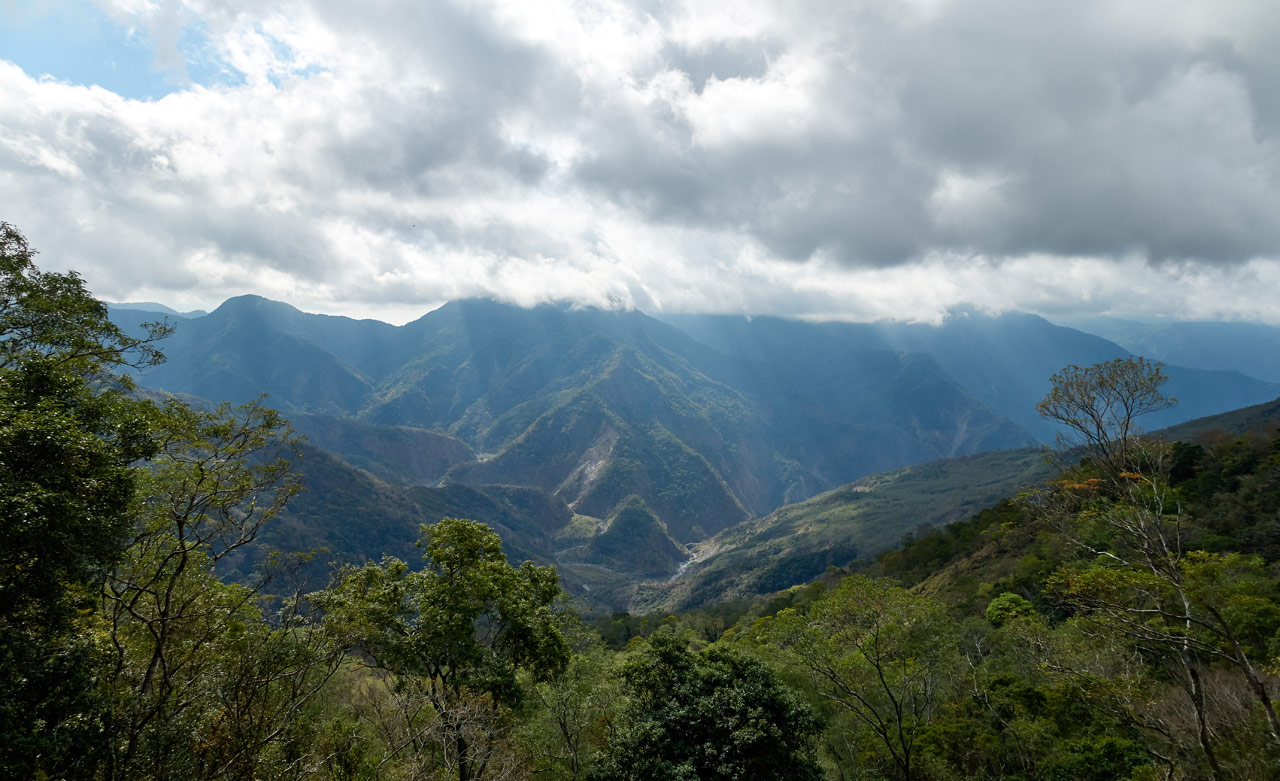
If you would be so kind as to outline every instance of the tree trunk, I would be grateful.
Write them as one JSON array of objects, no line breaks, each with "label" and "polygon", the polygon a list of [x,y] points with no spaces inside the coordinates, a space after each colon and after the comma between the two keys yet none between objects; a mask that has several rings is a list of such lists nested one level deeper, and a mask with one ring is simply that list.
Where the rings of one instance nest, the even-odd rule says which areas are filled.
[{"label": "tree trunk", "polygon": [[1189,677],[1192,701],[1197,720],[1197,736],[1202,750],[1210,767],[1211,773],[1214,781],[1220,781],[1224,778],[1213,748],[1210,733],[1207,722],[1205,696],[1203,685],[1197,670],[1184,657],[1183,662]]}]

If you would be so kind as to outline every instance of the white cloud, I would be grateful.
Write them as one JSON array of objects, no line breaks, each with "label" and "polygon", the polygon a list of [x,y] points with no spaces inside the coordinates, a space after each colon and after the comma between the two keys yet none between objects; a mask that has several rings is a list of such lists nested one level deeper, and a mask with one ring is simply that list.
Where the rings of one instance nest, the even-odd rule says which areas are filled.
[{"label": "white cloud", "polygon": [[225,296],[253,291],[311,309],[405,320],[450,297],[491,294],[523,303],[563,299],[671,311],[718,311],[823,317],[935,319],[955,304],[1039,310],[1280,319],[1280,296],[1258,295],[1280,281],[1280,59],[1264,32],[1280,22],[1280,6],[1242,1],[1172,12],[1153,2],[1026,3],[1021,0],[930,0],[909,6],[887,2],[501,2],[242,2],[103,0],[106,13],[156,47],[158,65],[180,70],[183,34],[199,38],[200,55],[227,75],[148,102],[36,77],[0,61],[0,185],[13,194],[0,217],[22,227],[49,267],[80,269],[100,296],[208,308]]},{"label": "white cloud", "polygon": [[708,79],[700,94],[683,95],[684,108],[693,125],[692,138],[695,144],[712,147],[772,140],[785,143],[790,139],[806,137],[813,125],[825,118],[823,89],[824,65],[814,58],[787,53],[771,64],[766,74],[759,78]]}]

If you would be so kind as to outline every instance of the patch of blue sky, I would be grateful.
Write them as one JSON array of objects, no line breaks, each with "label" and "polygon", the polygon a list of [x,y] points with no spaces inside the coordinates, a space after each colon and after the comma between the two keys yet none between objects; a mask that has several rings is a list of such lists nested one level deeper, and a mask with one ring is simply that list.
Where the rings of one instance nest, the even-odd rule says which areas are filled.
[{"label": "patch of blue sky", "polygon": [[322,66],[313,64],[304,67],[291,69],[286,75],[282,75],[274,73],[268,76],[268,80],[274,87],[281,87],[287,81],[295,79],[304,79],[314,75],[325,73],[330,73],[332,69]]},{"label": "patch of blue sky", "polygon": [[73,0],[51,3],[38,0],[0,0],[0,59],[14,63],[32,77],[48,77],[67,83],[100,86],[129,99],[153,100],[196,84],[207,86],[240,84],[245,77],[218,57],[209,44],[207,33],[199,23],[182,27],[177,45],[182,67],[158,67],[155,46],[145,32],[120,26],[89,0]]},{"label": "patch of blue sky", "polygon": [[[315,64],[297,67],[295,51],[281,40],[266,35],[269,41],[273,57],[276,62],[288,66],[287,72],[283,74],[275,72],[268,74],[267,79],[273,86],[280,87],[286,81],[292,79],[304,79],[317,74],[330,72],[329,68]],[[257,32],[262,33],[262,29],[258,26]]]}]

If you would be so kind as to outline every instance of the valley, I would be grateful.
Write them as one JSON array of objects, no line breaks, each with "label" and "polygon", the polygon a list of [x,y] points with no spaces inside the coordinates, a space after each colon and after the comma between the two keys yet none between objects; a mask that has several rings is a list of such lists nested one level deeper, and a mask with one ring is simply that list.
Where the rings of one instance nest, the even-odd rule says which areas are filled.
[{"label": "valley", "polygon": [[[447,517],[479,518],[498,531],[512,560],[558,565],[565,588],[590,606],[609,610],[676,610],[783,589],[891,548],[906,535],[958,520],[1051,474],[1041,449],[1057,432],[1034,412],[1051,373],[1068,364],[1086,365],[1129,354],[1114,342],[1031,315],[957,312],[940,324],[830,323],[716,316],[667,316],[544,305],[529,310],[485,300],[456,301],[403,326],[305,313],[279,302],[246,295],[189,318],[143,308],[113,307],[113,318],[126,330],[168,315],[175,331],[164,343],[168,361],[136,376],[151,390],[244,403],[264,393],[309,441],[301,465],[309,488],[226,574],[248,570],[267,549],[321,552],[305,570],[310,583],[322,585],[332,563],[375,561],[388,554],[412,560],[417,527]],[[1169,388],[1181,403],[1147,423],[1162,426],[1275,399],[1280,386],[1227,368],[1168,366]]]}]

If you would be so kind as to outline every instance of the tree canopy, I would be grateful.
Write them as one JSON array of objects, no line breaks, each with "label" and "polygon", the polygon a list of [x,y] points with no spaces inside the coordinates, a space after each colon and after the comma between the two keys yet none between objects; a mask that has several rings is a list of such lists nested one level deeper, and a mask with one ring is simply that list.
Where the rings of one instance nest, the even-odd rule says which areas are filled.
[{"label": "tree canopy", "polygon": [[684,640],[669,631],[653,634],[647,648],[624,665],[621,671],[624,691],[630,696],[620,731],[591,778],[680,781],[759,778],[816,779],[821,775],[812,750],[812,738],[819,725],[811,709],[797,698],[764,662],[723,647],[713,647],[697,654],[688,649]]},{"label": "tree canopy", "polygon": [[1177,403],[1177,399],[1163,394],[1160,388],[1170,379],[1162,372],[1163,365],[1140,357],[1119,358],[1087,367],[1069,366],[1051,377],[1052,389],[1036,406],[1041,416],[1065,426],[1068,432],[1058,438],[1065,447],[1079,447],[1112,475],[1130,470],[1133,447],[1141,433],[1137,419],[1142,416],[1168,408]]},{"label": "tree canopy", "polygon": [[504,709],[519,705],[525,695],[517,674],[523,670],[538,680],[559,673],[568,662],[569,651],[553,609],[561,590],[555,567],[511,566],[506,559],[499,536],[485,524],[471,520],[448,518],[421,528],[425,567],[416,572],[394,557],[343,573],[331,589],[311,596],[325,610],[328,630],[370,658],[373,667],[399,680],[398,686],[417,687],[432,710],[423,729],[440,734],[445,763],[454,768],[462,780],[485,778],[493,759]]}]

